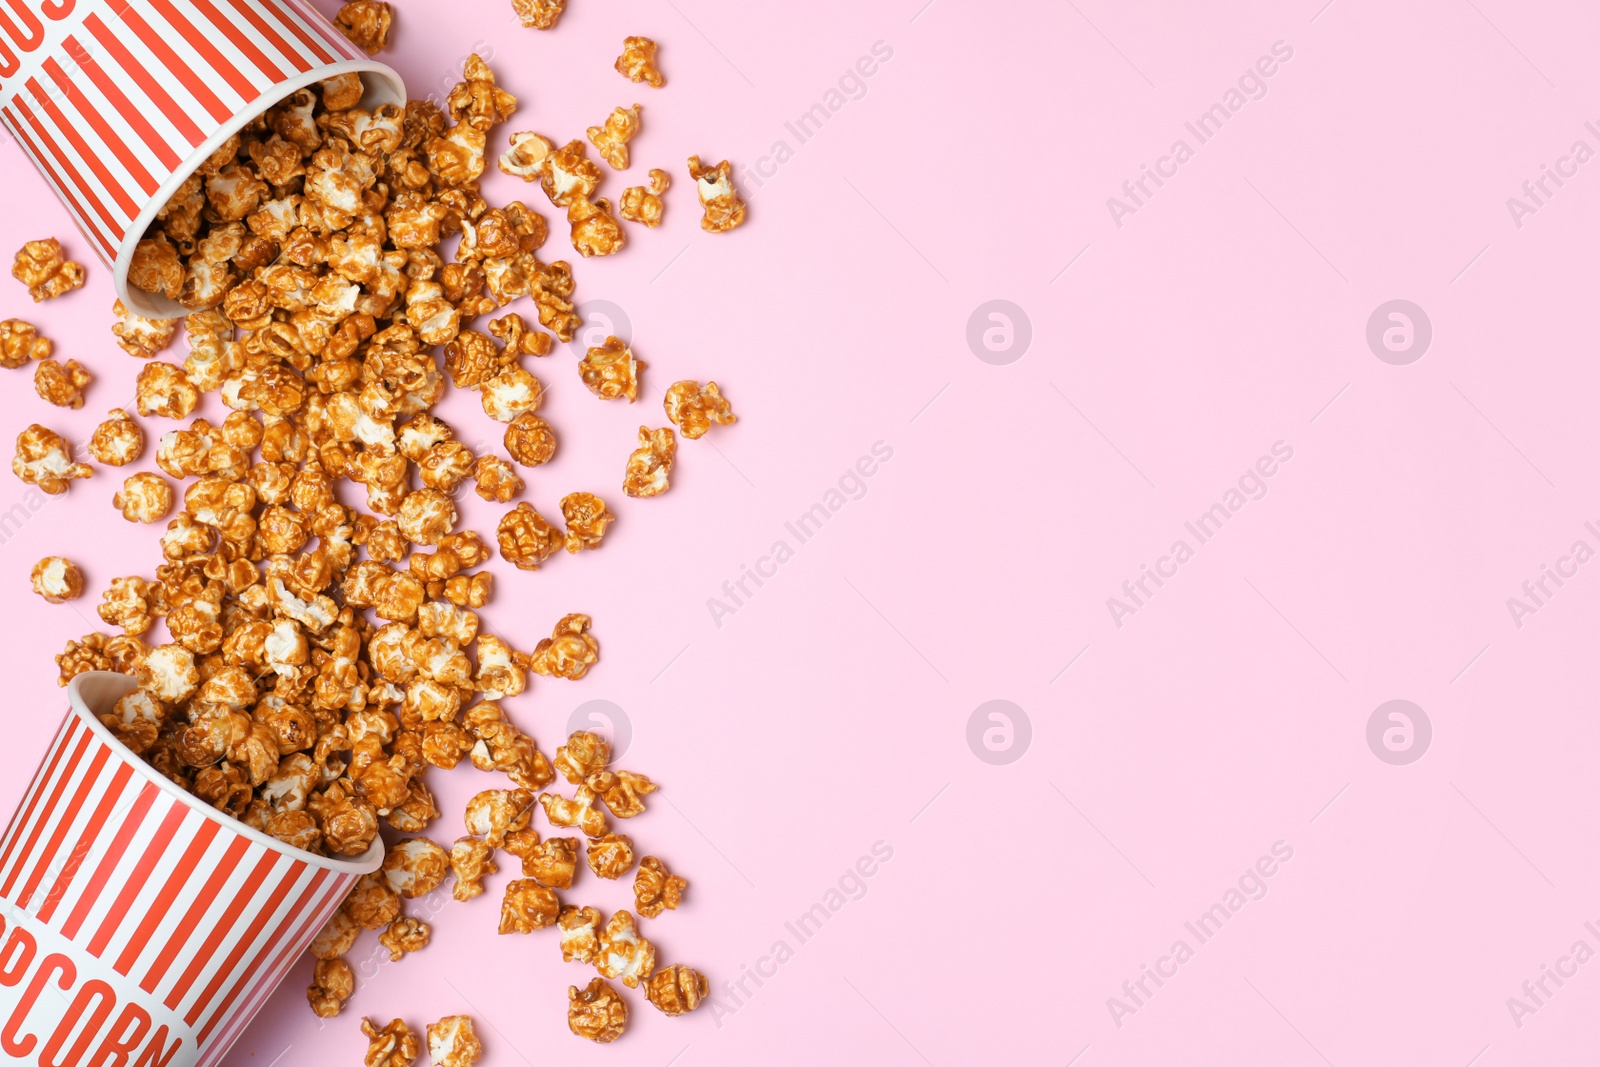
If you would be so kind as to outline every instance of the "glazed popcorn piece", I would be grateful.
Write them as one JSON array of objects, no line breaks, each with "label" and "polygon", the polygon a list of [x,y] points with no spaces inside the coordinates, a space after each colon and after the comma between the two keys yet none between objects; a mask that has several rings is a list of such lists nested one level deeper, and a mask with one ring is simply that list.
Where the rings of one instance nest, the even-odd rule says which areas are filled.
[{"label": "glazed popcorn piece", "polygon": [[311,942],[310,951],[318,960],[333,960],[349,952],[359,938],[361,927],[352,920],[342,907],[331,918]]},{"label": "glazed popcorn piece", "polygon": [[28,242],[15,254],[11,275],[25,285],[34,301],[38,302],[59,296],[84,284],[85,272],[81,264],[66,259],[59,241],[55,237]]},{"label": "glazed popcorn piece", "polygon": [[701,223],[702,230],[714,233],[726,232],[742,224],[746,216],[745,205],[733,184],[730,163],[725,160],[713,166],[703,166],[698,155],[689,157],[688,166],[691,178],[696,182],[697,191],[704,213]]},{"label": "glazed popcorn piece", "polygon": [[136,754],[147,753],[160,736],[161,727],[166,715],[165,708],[146,692],[135,688],[119,698],[110,713],[97,716],[113,734]]},{"label": "glazed popcorn piece", "polygon": [[543,397],[543,386],[536,377],[521,367],[509,367],[483,384],[479,391],[484,412],[495,421],[511,423],[521,416],[538,409]]},{"label": "glazed popcorn piece", "polygon": [[[393,9],[390,4],[381,0],[353,0],[342,7],[334,17],[334,24],[347,37],[369,55],[374,55],[385,48],[393,19]],[[349,107],[359,100],[359,94],[356,99],[343,105]],[[337,103],[329,103],[330,108]]]},{"label": "glazed popcorn piece", "polygon": [[307,988],[307,997],[313,1011],[318,1017],[326,1019],[335,1017],[341,1013],[345,1004],[354,993],[355,985],[355,973],[347,962],[340,958],[330,959],[319,959],[315,964],[312,984]]},{"label": "glazed popcorn piece", "polygon": [[590,392],[602,400],[625,398],[631,403],[637,398],[640,372],[649,366],[635,358],[629,345],[614,336],[608,336],[602,345],[589,348],[579,367],[581,379]]},{"label": "glazed popcorn piece", "polygon": [[450,854],[444,848],[432,841],[422,838],[411,838],[397,843],[387,851],[383,865],[383,871],[389,885],[404,899],[411,899],[428,894],[443,883],[445,877],[450,871]]},{"label": "glazed popcorn piece", "polygon": [[417,545],[436,545],[452,532],[458,516],[454,503],[448,495],[437,490],[424,488],[412,492],[405,497],[396,517],[401,534],[410,542]]},{"label": "glazed popcorn piece", "polygon": [[152,624],[154,611],[151,601],[151,587],[144,579],[136,576],[114,578],[102,596],[102,602],[97,608],[98,615],[109,625],[120,626],[129,636],[136,636],[147,631]]},{"label": "glazed popcorn piece", "polygon": [[529,822],[534,797],[530,792],[521,789],[507,790],[491,789],[480,792],[469,800],[465,812],[465,822],[468,833],[476,837],[482,837],[491,849],[500,847],[507,832],[525,829]]},{"label": "glazed popcorn piece", "polygon": [[523,874],[546,887],[553,889],[569,889],[574,881],[578,862],[578,842],[575,837],[548,838],[525,850],[521,857]]},{"label": "glazed popcorn piece", "polygon": [[588,842],[586,860],[591,870],[599,877],[613,880],[619,878],[633,866],[634,852],[631,839],[626,835],[611,833]]},{"label": "glazed popcorn piece", "polygon": [[136,382],[136,411],[143,416],[155,415],[175,419],[187,418],[198,403],[199,393],[179,366],[162,361],[151,361],[141,370]]},{"label": "glazed popcorn piece", "polygon": [[91,477],[92,469],[86,464],[73,462],[70,444],[61,435],[39,424],[32,424],[18,435],[12,467],[14,474],[25,483],[35,485],[46,494],[57,495],[67,491],[71,481]]},{"label": "glazed popcorn piece", "polygon": [[561,909],[559,900],[555,892],[531,879],[519,879],[508,883],[503,900],[498,930],[499,934],[516,933],[526,934],[555,925]]},{"label": "glazed popcorn piece", "polygon": [[553,458],[557,445],[554,431],[546,421],[532,412],[526,412],[512,419],[504,435],[504,444],[511,459],[522,466],[533,467],[543,465]]},{"label": "glazed popcorn piece", "polygon": [[369,1018],[363,1018],[361,1025],[362,1033],[368,1038],[369,1046],[363,1061],[363,1067],[412,1067],[420,1051],[420,1043],[416,1034],[400,1019],[394,1019],[380,1029]]},{"label": "glazed popcorn piece", "polygon": [[654,792],[659,788],[646,776],[627,771],[602,771],[590,776],[586,782],[586,787],[594,791],[613,815],[626,820],[644,812],[645,806],[641,797]]},{"label": "glazed popcorn piece", "polygon": [[148,472],[137,472],[126,479],[121,490],[113,498],[113,506],[120,510],[124,518],[131,522],[147,524],[158,521],[170,513],[174,502],[173,491],[169,484],[159,476]]},{"label": "glazed popcorn piece", "polygon": [[595,494],[584,492],[574,492],[562,498],[560,505],[566,525],[564,546],[567,552],[575,554],[581,551],[598,548],[608,527],[617,518],[609,510],[604,501]]},{"label": "glazed popcorn piece", "polygon": [[151,358],[169,344],[176,330],[178,320],[148,318],[129,311],[119,298],[114,305],[114,312],[118,320],[111,328],[119,346],[130,355],[144,359]]},{"label": "glazed popcorn piece", "polygon": [[588,201],[597,190],[601,180],[601,173],[597,165],[587,158],[585,143],[573,139],[560,148],[550,152],[545,156],[540,173],[541,187],[554,206],[563,208],[579,202]]},{"label": "glazed popcorn piece", "polygon": [[502,518],[497,527],[497,539],[500,552],[504,559],[522,570],[537,570],[540,564],[560,549],[564,537],[530,505],[523,501]]},{"label": "glazed popcorn piece", "polygon": [[40,560],[33,566],[30,578],[33,591],[49,603],[58,604],[82,596],[84,582],[82,572],[75,563],[65,557],[51,556]]},{"label": "glazed popcorn piece", "polygon": [[555,794],[541,793],[539,799],[547,818],[554,826],[579,828],[589,838],[603,837],[608,831],[609,827],[604,813],[595,806],[596,793],[587,784],[577,787],[573,798],[565,798]]},{"label": "glazed popcorn piece", "polygon": [[18,319],[7,319],[0,322],[0,366],[10,369],[16,369],[34,360],[40,360],[50,357],[53,347],[52,342],[38,332],[32,324]]},{"label": "glazed popcorn piece", "polygon": [[664,1014],[670,1016],[677,1016],[693,1011],[709,993],[710,983],[705,976],[685,965],[675,964],[662,969],[649,979],[645,986],[648,1001]]},{"label": "glazed popcorn piece", "polygon": [[377,930],[385,927],[400,915],[402,905],[400,896],[390,884],[385,871],[376,871],[363,876],[347,897],[343,906],[344,910],[356,924],[367,930]]},{"label": "glazed popcorn piece", "polygon": [[575,1035],[597,1043],[606,1044],[621,1036],[626,1027],[628,1015],[626,1001],[602,978],[594,978],[582,992],[575,986],[569,987],[568,1025]]},{"label": "glazed popcorn piece", "polygon": [[553,628],[552,637],[540,641],[529,658],[529,669],[540,675],[577,680],[583,677],[591,666],[598,661],[598,641],[588,632],[592,620],[586,615],[575,613],[563,617]]},{"label": "glazed popcorn piece", "polygon": [[661,223],[664,213],[664,203],[662,197],[670,185],[670,177],[666,171],[652,168],[649,172],[649,186],[632,186],[625,189],[620,202],[620,215],[625,220],[654,228]]},{"label": "glazed popcorn piece", "polygon": [[615,69],[634,83],[643,82],[657,88],[665,86],[665,78],[654,61],[659,46],[651,38],[640,36],[630,36],[624,39],[623,53],[615,61]]},{"label": "glazed popcorn piece", "polygon": [[516,97],[497,86],[495,76],[481,56],[474,53],[467,58],[463,70],[463,80],[453,88],[447,98],[446,104],[452,118],[485,133],[495,125],[509,118],[516,108]]},{"label": "glazed popcorn piece", "polygon": [[634,891],[639,914],[647,918],[656,918],[664,910],[675,910],[681,902],[682,893],[688,884],[686,880],[671,873],[663,862],[655,856],[647,856],[640,860],[634,883]]},{"label": "glazed popcorn piece", "polygon": [[567,216],[571,231],[571,241],[575,250],[585,257],[608,256],[620,251],[625,244],[626,237],[620,225],[611,212],[611,203],[606,197],[593,200],[575,200],[567,206]]},{"label": "glazed popcorn piece", "polygon": [[505,460],[493,455],[484,455],[477,459],[472,470],[477,495],[490,502],[507,503],[524,488],[523,481],[510,464]]},{"label": "glazed popcorn piece", "polygon": [[482,1054],[482,1045],[475,1033],[472,1019],[466,1015],[447,1016],[427,1027],[427,1042],[431,1067],[471,1067]]},{"label": "glazed popcorn piece", "polygon": [[540,180],[544,174],[546,162],[554,149],[553,142],[548,138],[530,131],[512,133],[509,138],[509,149],[498,158],[498,166],[502,172],[529,182]]},{"label": "glazed popcorn piece", "polygon": [[729,403],[721,394],[716,381],[709,381],[703,388],[695,379],[675,382],[665,393],[664,405],[667,416],[684,438],[693,440],[704,436],[713,424],[730,425],[737,421]]},{"label": "glazed popcorn piece", "polygon": [[565,9],[566,0],[512,0],[512,6],[524,27],[549,30],[554,28]]},{"label": "glazed popcorn piece", "polygon": [[[136,245],[127,276],[128,286],[142,291],[176,300],[181,293],[185,277],[185,270],[177,249],[164,235],[140,240]],[[204,203],[202,176],[197,174],[193,179],[193,194],[199,197],[200,205],[195,208],[196,223]]]},{"label": "glazed popcorn piece", "polygon": [[602,158],[615,170],[627,169],[629,162],[628,142],[635,136],[640,128],[641,105],[636,104],[629,108],[616,107],[607,118],[603,126],[591,126],[586,131],[588,138]]},{"label": "glazed popcorn piece", "polygon": [[61,363],[53,359],[44,359],[35,367],[34,384],[36,393],[47,402],[59,407],[77,409],[82,407],[85,399],[85,390],[94,378],[76,359]]},{"label": "glazed popcorn piece", "polygon": [[640,446],[629,455],[623,482],[624,493],[632,497],[649,497],[661,494],[669,488],[669,478],[675,459],[677,442],[674,432],[670,427],[653,430],[641,425],[639,432]]},{"label": "glazed popcorn piece", "polygon": [[596,969],[603,977],[619,979],[629,988],[637,988],[640,983],[647,980],[655,969],[655,946],[637,932],[633,915],[625,910],[617,912],[605,925],[600,940],[600,948],[595,960]]},{"label": "glazed popcorn piece", "polygon": [[402,916],[393,920],[379,938],[380,945],[389,950],[391,962],[397,962],[407,954],[419,951],[428,945],[431,935],[431,927],[426,923],[414,918]]},{"label": "glazed popcorn piece", "polygon": [[601,913],[593,907],[562,906],[558,919],[562,955],[565,962],[592,963],[599,951],[599,931],[603,924]]},{"label": "glazed popcorn piece", "polygon": [[145,437],[142,429],[125,409],[112,409],[107,418],[96,427],[87,446],[89,453],[97,462],[110,466],[123,466],[138,459],[143,452]]}]

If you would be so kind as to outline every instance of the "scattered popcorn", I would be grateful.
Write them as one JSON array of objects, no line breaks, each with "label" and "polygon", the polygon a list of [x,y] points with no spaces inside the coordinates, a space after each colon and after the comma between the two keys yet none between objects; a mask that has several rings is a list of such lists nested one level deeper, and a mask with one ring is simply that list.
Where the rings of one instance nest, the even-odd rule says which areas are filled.
[{"label": "scattered popcorn", "polygon": [[113,497],[113,506],[120,510],[124,518],[131,522],[149,524],[164,518],[171,512],[174,501],[173,491],[169,484],[159,476],[148,472],[137,472],[126,479],[121,490]]},{"label": "scattered popcorn", "polygon": [[560,902],[555,892],[531,879],[519,879],[508,883],[503,900],[498,931],[500,934],[515,933],[525,934],[554,925],[560,913]]},{"label": "scattered popcorn", "polygon": [[600,912],[593,907],[568,905],[563,907],[558,918],[562,955],[565,962],[592,963],[599,951],[599,931],[604,922]]},{"label": "scattered popcorn", "polygon": [[176,330],[177,319],[152,319],[133,313],[118,299],[114,305],[114,312],[118,320],[111,329],[120,347],[130,355],[143,359],[152,358],[169,344]]},{"label": "scattered popcorn", "polygon": [[665,78],[656,65],[655,58],[658,48],[656,42],[645,36],[630,36],[625,38],[623,51],[615,63],[615,69],[635,83],[643,82],[657,88],[665,86]]},{"label": "scattered popcorn", "polygon": [[370,1019],[364,1018],[361,1025],[362,1031],[370,1043],[363,1061],[363,1067],[412,1067],[420,1051],[420,1043],[415,1033],[400,1019],[394,1019],[380,1029]]},{"label": "scattered popcorn", "polygon": [[578,1036],[597,1043],[608,1043],[621,1036],[626,1027],[628,1015],[626,1001],[602,978],[594,978],[582,992],[575,986],[569,987],[568,1025],[572,1032]]},{"label": "scattered popcorn", "polygon": [[604,197],[594,200],[575,200],[567,206],[567,214],[573,247],[584,257],[607,256],[620,251],[625,244],[626,237],[620,225],[612,214],[610,201]]},{"label": "scattered popcorn", "polygon": [[703,166],[698,155],[689,157],[688,166],[691,178],[696,182],[697,192],[704,211],[701,226],[705,231],[715,233],[726,232],[742,224],[746,216],[746,209],[733,184],[730,163],[725,160],[713,166]]},{"label": "scattered popcorn", "polygon": [[664,213],[664,202],[662,198],[670,184],[670,176],[666,171],[656,168],[649,170],[649,186],[632,186],[625,189],[620,202],[620,215],[624,220],[642,224],[649,228],[654,228],[661,224]]},{"label": "scattered popcorn", "polygon": [[566,0],[512,0],[512,5],[524,27],[549,30],[554,28],[565,9]]},{"label": "scattered popcorn", "polygon": [[52,342],[38,332],[32,324],[18,319],[7,319],[0,322],[0,366],[10,369],[19,368],[34,360],[40,360],[50,357],[53,347]]},{"label": "scattered popcorn", "polygon": [[594,494],[585,492],[574,492],[562,498],[560,505],[567,526],[564,545],[567,552],[575,554],[581,551],[598,548],[607,528],[616,519],[602,499]]},{"label": "scattered popcorn", "polygon": [[675,910],[681,901],[682,891],[687,888],[687,880],[672,874],[661,860],[654,856],[646,856],[640,860],[634,883],[634,891],[639,914],[647,918],[655,918],[664,910]]},{"label": "scattered popcorn", "polygon": [[626,835],[611,833],[588,842],[586,860],[590,868],[596,876],[612,880],[619,878],[633,866],[634,854],[631,838]]},{"label": "scattered popcorn", "polygon": [[40,559],[32,568],[31,581],[33,591],[49,603],[56,604],[78,598],[83,592],[84,579],[80,569],[74,562],[58,555]]},{"label": "scattered popcorn", "polygon": [[93,470],[86,464],[73,462],[71,446],[62,436],[39,424],[32,424],[18,436],[12,465],[14,474],[25,483],[37,485],[40,490],[51,495],[66,493],[72,480],[89,478]]},{"label": "scattered popcorn", "polygon": [[693,1011],[710,992],[710,982],[705,976],[685,965],[675,964],[662,969],[649,979],[645,986],[648,1001],[664,1014],[670,1016],[677,1016]]},{"label": "scattered popcorn", "polygon": [[537,674],[573,680],[581,679],[598,659],[598,643],[588,631],[591,624],[589,616],[575,613],[563,617],[553,628],[552,637],[541,640],[529,657],[529,669]]},{"label": "scattered popcorn", "polygon": [[716,381],[709,381],[703,388],[695,379],[675,382],[665,393],[664,405],[667,416],[684,438],[693,440],[704,436],[713,424],[730,425],[737,421],[728,401],[722,397]]},{"label": "scattered popcorn", "polygon": [[442,884],[451,867],[450,853],[436,843],[423,838],[411,838],[397,843],[387,851],[382,868],[389,885],[404,899],[411,899],[428,894]]},{"label": "scattered popcorn", "polygon": [[199,401],[198,391],[189,381],[181,367],[161,361],[151,361],[141,370],[136,383],[136,408],[139,414],[145,416],[153,415],[175,419],[187,418]]},{"label": "scattered popcorn", "polygon": [[636,104],[629,108],[616,107],[602,126],[592,126],[587,129],[587,136],[601,157],[615,170],[625,170],[629,165],[628,142],[636,135],[640,128],[641,105]]},{"label": "scattered popcorn", "polygon": [[590,838],[602,837],[610,830],[604,812],[595,807],[596,795],[591,787],[586,784],[578,787],[573,798],[565,798],[555,794],[541,793],[539,799],[548,820],[555,826],[579,828]]},{"label": "scattered popcorn", "polygon": [[36,365],[34,379],[35,392],[47,402],[59,407],[77,409],[82,407],[85,399],[84,391],[94,378],[77,360],[68,360],[64,364],[52,359],[44,359]]},{"label": "scattered popcorn", "polygon": [[110,466],[122,466],[137,460],[143,452],[145,441],[143,430],[125,409],[112,409],[107,418],[96,427],[87,446],[89,453],[97,462]]},{"label": "scattered popcorn", "polygon": [[507,790],[492,789],[480,792],[469,800],[465,813],[465,822],[468,833],[476,837],[482,837],[491,849],[500,847],[507,832],[526,828],[530,819],[533,795],[523,789]]},{"label": "scattered popcorn", "polygon": [[475,1033],[472,1019],[466,1015],[447,1016],[427,1027],[427,1042],[431,1067],[471,1067],[482,1054],[482,1045]]},{"label": "scattered popcorn", "polygon": [[307,997],[313,1012],[318,1016],[325,1019],[335,1017],[341,1013],[345,1004],[354,993],[355,985],[355,973],[347,962],[340,958],[316,960],[312,984],[307,988]]},{"label": "scattered popcorn", "polygon": [[380,945],[389,950],[391,962],[397,962],[407,954],[419,951],[428,945],[431,935],[431,927],[426,923],[414,918],[402,916],[393,920],[379,938]]},{"label": "scattered popcorn", "polygon": [[554,431],[546,421],[532,412],[527,412],[513,418],[505,431],[504,444],[511,459],[522,466],[533,467],[547,463],[554,455],[557,443]]},{"label": "scattered popcorn", "polygon": [[53,298],[84,285],[85,273],[82,265],[65,258],[60,242],[55,237],[27,242],[15,255],[11,273],[13,277],[24,284],[35,302]]},{"label": "scattered popcorn", "polygon": [[636,359],[627,344],[614,336],[608,336],[602,345],[590,348],[579,365],[580,377],[591,393],[603,400],[626,398],[631,404],[638,396],[639,372],[646,369],[648,365]]},{"label": "scattered popcorn", "polygon": [[[333,20],[336,27],[354,43],[369,55],[375,55],[386,47],[393,18],[393,7],[382,0],[353,0],[340,8]],[[349,108],[359,101],[358,95],[356,99],[342,105]]]},{"label": "scattered popcorn", "polygon": [[639,432],[640,447],[631,453],[627,463],[623,484],[624,493],[632,497],[650,497],[665,492],[669,487],[669,479],[676,453],[676,439],[672,428],[650,429],[641,425]]},{"label": "scattered popcorn", "polygon": [[486,455],[478,458],[474,464],[473,475],[476,494],[489,502],[507,503],[523,489],[524,483],[513,467],[505,460],[493,455]]},{"label": "scattered popcorn", "polygon": [[655,946],[649,941],[638,934],[633,915],[625,910],[617,912],[605,925],[600,940],[600,949],[595,961],[596,968],[603,977],[619,979],[629,988],[637,988],[640,982],[647,980],[655,969]]}]

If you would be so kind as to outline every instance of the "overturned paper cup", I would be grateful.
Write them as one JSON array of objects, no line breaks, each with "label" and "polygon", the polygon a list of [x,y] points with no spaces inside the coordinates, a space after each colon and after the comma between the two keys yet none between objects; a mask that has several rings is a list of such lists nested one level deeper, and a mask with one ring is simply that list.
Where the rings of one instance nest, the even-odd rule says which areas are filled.
[{"label": "overturned paper cup", "polygon": [[313,855],[256,831],[184,791],[117,741],[98,720],[134,682],[121,674],[89,671],[74,678],[68,689],[70,710],[0,842],[0,1062],[48,1065],[161,1064],[171,1067],[206,1067],[217,1064],[361,876],[381,867],[382,841],[349,862]]},{"label": "overturned paper cup", "polygon": [[116,293],[130,310],[151,317],[181,317],[186,309],[165,297],[128,288],[127,275],[136,245],[156,215],[193,171],[239,129],[298,89],[346,72],[361,73],[367,94],[361,105],[405,104],[405,89],[398,73],[368,57],[304,0],[7,0],[15,19],[0,10],[0,119],[68,209],[85,239],[113,270]]}]

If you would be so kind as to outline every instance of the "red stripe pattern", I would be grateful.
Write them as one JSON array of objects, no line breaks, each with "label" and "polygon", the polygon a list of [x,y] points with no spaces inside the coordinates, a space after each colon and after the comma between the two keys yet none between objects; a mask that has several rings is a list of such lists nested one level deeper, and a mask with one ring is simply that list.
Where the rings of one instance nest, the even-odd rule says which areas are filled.
[{"label": "red stripe pattern", "polygon": [[81,231],[105,262],[113,263],[126,246],[138,217],[171,179],[193,169],[203,143],[283,82],[334,63],[367,57],[319,14],[296,0],[78,0],[74,3],[9,0],[13,9],[40,8],[28,21],[44,21],[43,47],[20,56],[20,69],[0,80],[0,118],[70,210]]},{"label": "red stripe pattern", "polygon": [[75,711],[68,716],[0,841],[0,1021],[9,1054],[28,1062],[164,1063],[171,1067],[207,1067],[217,1064],[360,875],[315,864],[307,856],[267,845],[235,830],[237,824],[195,807],[191,799],[157,787],[149,770]]}]

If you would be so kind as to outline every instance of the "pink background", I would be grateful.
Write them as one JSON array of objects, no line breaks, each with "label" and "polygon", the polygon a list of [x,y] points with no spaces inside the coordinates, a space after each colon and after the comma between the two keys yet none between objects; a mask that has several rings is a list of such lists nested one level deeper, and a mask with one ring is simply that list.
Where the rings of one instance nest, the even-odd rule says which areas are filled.
[{"label": "pink background", "polygon": [[[525,495],[546,510],[575,487],[608,492],[623,516],[603,552],[502,576],[486,625],[526,649],[565,611],[592,613],[604,658],[581,685],[539,680],[510,709],[551,750],[584,700],[621,706],[634,734],[624,762],[664,783],[651,811],[626,829],[692,879],[687,906],[648,925],[664,959],[701,966],[716,981],[717,1009],[667,1020],[633,995],[633,1025],[620,1045],[596,1049],[564,1032],[565,988],[589,974],[559,960],[554,937],[497,937],[497,888],[470,905],[440,904],[432,947],[400,964],[376,966],[371,935],[356,950],[363,981],[345,1016],[323,1025],[305,1007],[303,965],[230,1057],[234,1064],[357,1062],[359,1017],[476,1015],[492,1067],[543,1061],[681,1064],[1024,1061],[1099,1065],[1185,1062],[1498,1065],[1568,1062],[1594,1048],[1600,964],[1592,961],[1517,1024],[1506,1004],[1600,920],[1593,767],[1600,566],[1591,562],[1518,628],[1505,603],[1600,521],[1600,474],[1585,458],[1596,377],[1591,329],[1600,162],[1584,167],[1518,228],[1505,202],[1590,132],[1600,14],[1582,4],[1299,2],[1011,5],[944,0],[751,8],[733,0],[577,1],[554,34],[521,30],[502,0],[402,5],[390,59],[417,95],[445,90],[476,41],[523,105],[510,127],[573,137],[619,104],[646,104],[632,172],[607,179],[612,198],[654,165],[673,173],[667,222],[612,260],[575,263],[580,297],[624,308],[654,391],[634,409],[593,401],[561,350],[537,365],[564,448]],[[108,503],[117,480],[102,470],[0,543],[12,714],[0,800],[12,806],[62,707],[49,657],[86,629],[109,579],[154,568],[158,530],[125,526]],[[92,263],[88,288],[38,310],[5,278],[0,313],[31,318],[99,375],[82,412],[49,409],[19,370],[0,404],[5,435],[42,420],[82,442],[107,408],[129,401],[138,364],[112,345],[109,271]],[[638,423],[661,424],[660,388],[681,376],[718,379],[742,421],[682,447],[671,493],[625,502],[614,488]],[[1160,556],[1278,440],[1294,450],[1266,486],[1119,628],[1105,603]],[[790,150],[742,179],[752,221],[727,237],[699,231],[686,154],[756,166],[781,140]],[[12,144],[0,248],[70,226]],[[1380,362],[1364,338],[1374,308],[1414,300],[1433,322],[1432,348],[1408,367]],[[980,361],[965,340],[969,315],[992,298],[1013,301],[1031,321],[1032,345],[1008,366]],[[1391,698],[1423,707],[1434,735],[1422,760],[1390,766],[1367,747],[1367,718]],[[1032,742],[1016,762],[991,766],[968,748],[968,717],[995,698],[1024,709]],[[1207,145],[1184,130],[1280,40],[1294,53]],[[1185,930],[1279,842],[1294,853],[1208,944]],[[881,440],[893,453],[807,544],[785,530]],[[1197,152],[1119,229],[1105,202],[1181,137]],[[26,591],[29,566],[51,552],[83,562],[91,589],[75,606],[48,606]],[[804,144],[787,128],[879,42],[893,52]],[[659,39],[668,88],[632,87],[608,69],[627,32]],[[804,944],[788,928],[880,843],[891,852]],[[783,539],[794,555],[720,621],[707,603]],[[1181,938],[1195,954],[1137,1006],[1121,989]],[[467,768],[436,777],[452,839],[466,798],[489,780]],[[468,396],[444,407],[469,443],[499,436]],[[612,910],[626,888],[586,880],[566,898]],[[548,210],[539,193],[496,174],[486,192]],[[471,525],[491,529],[497,512],[468,497]],[[0,513],[24,497],[7,479]],[[1139,1009],[1114,1021],[1111,996]]]}]

